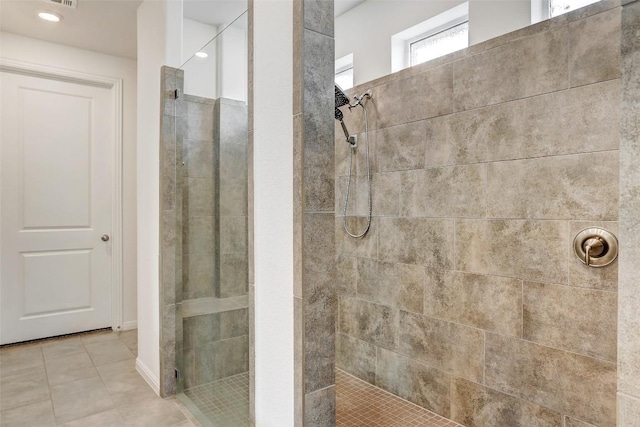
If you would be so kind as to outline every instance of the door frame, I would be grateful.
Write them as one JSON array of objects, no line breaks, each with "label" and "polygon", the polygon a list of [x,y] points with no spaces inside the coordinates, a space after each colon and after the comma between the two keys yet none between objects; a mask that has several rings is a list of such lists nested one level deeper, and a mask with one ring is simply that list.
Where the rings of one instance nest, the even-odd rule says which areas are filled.
[{"label": "door frame", "polygon": [[111,326],[114,331],[123,330],[123,257],[123,237],[122,218],[123,192],[122,185],[123,163],[122,155],[123,145],[123,114],[123,92],[123,79],[114,78],[52,67],[38,64],[2,58],[0,62],[0,71],[11,73],[109,89],[111,93],[113,120],[113,129],[111,177],[112,213],[111,217],[113,237],[112,241],[111,320]]}]

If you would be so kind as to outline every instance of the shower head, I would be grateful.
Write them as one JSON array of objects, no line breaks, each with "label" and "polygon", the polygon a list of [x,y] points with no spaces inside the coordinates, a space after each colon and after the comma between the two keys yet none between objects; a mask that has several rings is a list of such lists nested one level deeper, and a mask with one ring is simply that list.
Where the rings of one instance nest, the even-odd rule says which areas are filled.
[{"label": "shower head", "polygon": [[335,87],[335,119],[341,121],[343,120],[343,113],[338,108],[350,104],[349,98],[345,95],[341,88],[336,84]]}]

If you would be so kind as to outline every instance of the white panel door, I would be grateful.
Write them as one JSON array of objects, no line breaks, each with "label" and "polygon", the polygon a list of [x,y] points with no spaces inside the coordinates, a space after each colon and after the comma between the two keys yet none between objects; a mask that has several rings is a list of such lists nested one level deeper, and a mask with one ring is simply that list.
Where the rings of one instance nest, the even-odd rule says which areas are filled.
[{"label": "white panel door", "polygon": [[110,89],[25,75],[2,72],[0,76],[1,94],[0,195],[0,282],[0,345],[111,326],[111,240],[103,241],[102,236],[111,236],[111,170],[114,136],[112,99]]}]

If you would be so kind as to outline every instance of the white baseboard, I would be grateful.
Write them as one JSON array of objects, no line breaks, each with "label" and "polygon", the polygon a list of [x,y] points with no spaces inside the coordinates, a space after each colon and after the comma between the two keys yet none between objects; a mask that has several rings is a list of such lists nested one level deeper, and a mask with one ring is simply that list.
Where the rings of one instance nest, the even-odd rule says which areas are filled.
[{"label": "white baseboard", "polygon": [[137,329],[137,321],[130,321],[126,322],[123,322],[121,330],[124,331]]},{"label": "white baseboard", "polygon": [[143,362],[138,357],[136,360],[136,370],[143,378],[158,396],[160,395],[160,389],[159,380]]}]

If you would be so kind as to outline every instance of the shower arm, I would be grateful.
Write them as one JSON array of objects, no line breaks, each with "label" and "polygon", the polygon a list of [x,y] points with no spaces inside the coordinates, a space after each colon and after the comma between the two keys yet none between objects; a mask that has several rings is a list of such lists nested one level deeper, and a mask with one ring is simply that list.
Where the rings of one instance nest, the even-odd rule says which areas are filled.
[{"label": "shower arm", "polygon": [[[346,141],[354,149],[357,145],[357,139],[355,135],[350,135],[350,134],[342,118],[339,121],[345,135]],[[360,96],[354,96],[355,102],[352,104],[348,104],[348,107],[350,110],[358,106],[364,107],[363,101],[366,99],[371,99],[371,94],[369,90]]]},{"label": "shower arm", "polygon": [[352,145],[354,144],[354,137],[350,135],[350,134],[342,118],[339,121],[345,135],[346,141],[347,142]]}]

